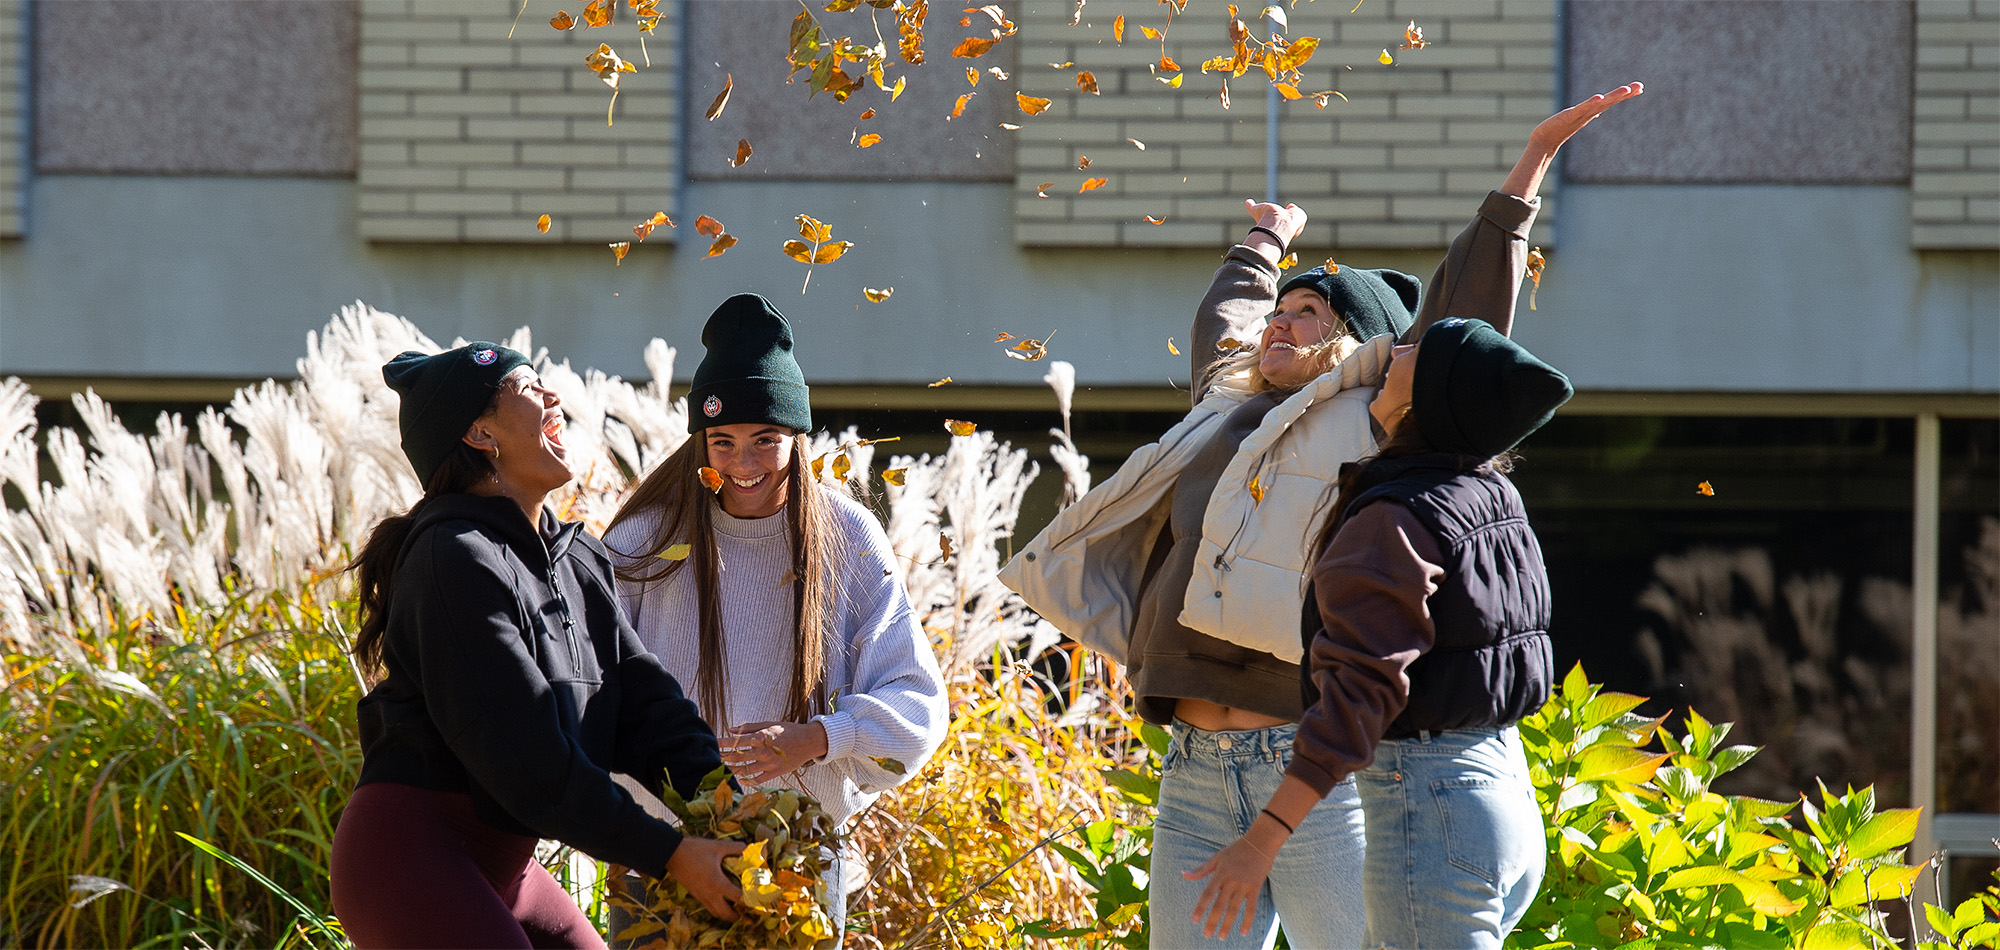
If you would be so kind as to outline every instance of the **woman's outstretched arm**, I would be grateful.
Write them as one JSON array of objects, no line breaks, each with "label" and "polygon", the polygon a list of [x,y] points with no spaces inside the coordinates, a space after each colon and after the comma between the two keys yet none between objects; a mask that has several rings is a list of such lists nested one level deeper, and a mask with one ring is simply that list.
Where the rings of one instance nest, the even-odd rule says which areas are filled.
[{"label": "woman's outstretched arm", "polygon": [[1542,182],[1560,147],[1577,132],[1616,104],[1641,95],[1644,91],[1642,83],[1634,82],[1616,88],[1606,93],[1595,95],[1544,120],[1531,131],[1528,145],[1500,189],[1501,193],[1531,200],[1537,197]]},{"label": "woman's outstretched arm", "polygon": [[1245,207],[1255,229],[1228,250],[1197,310],[1190,333],[1187,351],[1191,365],[1191,401],[1198,404],[1209,389],[1208,372],[1218,358],[1217,344],[1226,337],[1248,342],[1255,338],[1263,321],[1275,310],[1277,282],[1280,272],[1277,265],[1308,220],[1306,213],[1295,205],[1281,205],[1245,200]]}]

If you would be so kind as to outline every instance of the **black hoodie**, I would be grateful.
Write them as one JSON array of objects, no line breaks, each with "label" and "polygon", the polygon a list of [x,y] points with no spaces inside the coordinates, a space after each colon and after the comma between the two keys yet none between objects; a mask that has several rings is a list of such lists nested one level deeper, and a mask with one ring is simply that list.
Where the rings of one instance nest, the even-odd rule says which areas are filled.
[{"label": "black hoodie", "polygon": [[506,832],[558,840],[597,858],[660,876],[682,837],[672,826],[651,817],[608,773],[625,772],[656,791],[666,769],[676,790],[691,798],[701,779],[720,764],[715,737],[675,680],[641,644],[615,600],[610,557],[597,538],[543,510],[539,533],[511,498],[451,494],[434,497],[419,510],[395,573],[382,654],[386,677],[357,704],[364,759],[359,783],[388,782],[471,795],[481,821]]}]

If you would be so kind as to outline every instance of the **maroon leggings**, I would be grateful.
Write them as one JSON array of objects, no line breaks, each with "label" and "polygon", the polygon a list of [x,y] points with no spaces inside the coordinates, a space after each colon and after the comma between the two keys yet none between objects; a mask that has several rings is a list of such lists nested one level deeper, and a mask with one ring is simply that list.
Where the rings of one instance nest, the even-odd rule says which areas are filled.
[{"label": "maroon leggings", "polygon": [[338,823],[331,859],[331,888],[335,913],[356,948],[604,948],[605,942],[564,889],[533,858],[536,839],[497,831],[476,819],[469,795],[426,790],[392,783],[371,783],[357,788]]}]

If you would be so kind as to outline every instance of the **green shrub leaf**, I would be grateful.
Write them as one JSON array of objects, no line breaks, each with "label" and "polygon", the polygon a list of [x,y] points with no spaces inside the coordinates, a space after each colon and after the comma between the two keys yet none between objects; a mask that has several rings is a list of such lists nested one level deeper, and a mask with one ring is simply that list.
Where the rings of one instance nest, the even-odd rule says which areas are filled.
[{"label": "green shrub leaf", "polygon": [[1911,842],[1918,823],[1918,809],[1894,809],[1878,813],[1868,820],[1847,839],[1850,859],[1859,860],[1874,857]]},{"label": "green shrub leaf", "polygon": [[1909,896],[1912,884],[1922,867],[1886,865],[1854,868],[1841,876],[1828,891],[1828,903],[1835,908],[1851,907],[1877,900],[1896,899]]},{"label": "green shrub leaf", "polygon": [[1645,702],[1645,698],[1628,694],[1613,692],[1603,692],[1586,702],[1577,716],[1584,727],[1593,727],[1610,722]]},{"label": "green shrub leaf", "polygon": [[1578,758],[1578,778],[1582,781],[1617,781],[1637,784],[1650,780],[1669,756],[1665,754],[1654,755],[1629,747],[1606,745],[1596,745],[1584,751]]},{"label": "green shrub leaf", "polygon": [[1856,923],[1842,920],[1830,920],[1812,929],[1801,946],[1801,950],[1850,950],[1868,945],[1867,930]]},{"label": "green shrub leaf", "polygon": [[[1957,936],[1959,929],[1952,916],[1938,906],[1926,903],[1924,909],[1927,921],[1933,930],[1947,941],[1953,941]],[[1961,910],[1976,902],[1969,900],[1960,906]]]}]

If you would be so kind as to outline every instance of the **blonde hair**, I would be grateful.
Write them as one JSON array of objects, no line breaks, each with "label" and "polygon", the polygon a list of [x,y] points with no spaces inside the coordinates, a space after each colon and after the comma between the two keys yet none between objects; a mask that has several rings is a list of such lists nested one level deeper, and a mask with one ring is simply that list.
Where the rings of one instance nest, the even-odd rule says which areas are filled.
[{"label": "blonde hair", "polygon": [[[1296,391],[1304,387],[1305,381],[1295,386],[1282,387],[1266,378],[1260,368],[1262,348],[1252,343],[1230,354],[1219,357],[1205,368],[1202,375],[1211,388],[1235,389],[1254,394],[1272,390]],[[1294,349],[1312,370],[1306,382],[1328,372],[1359,349],[1363,342],[1354,336],[1344,319],[1336,314],[1325,339],[1319,343]]]}]

